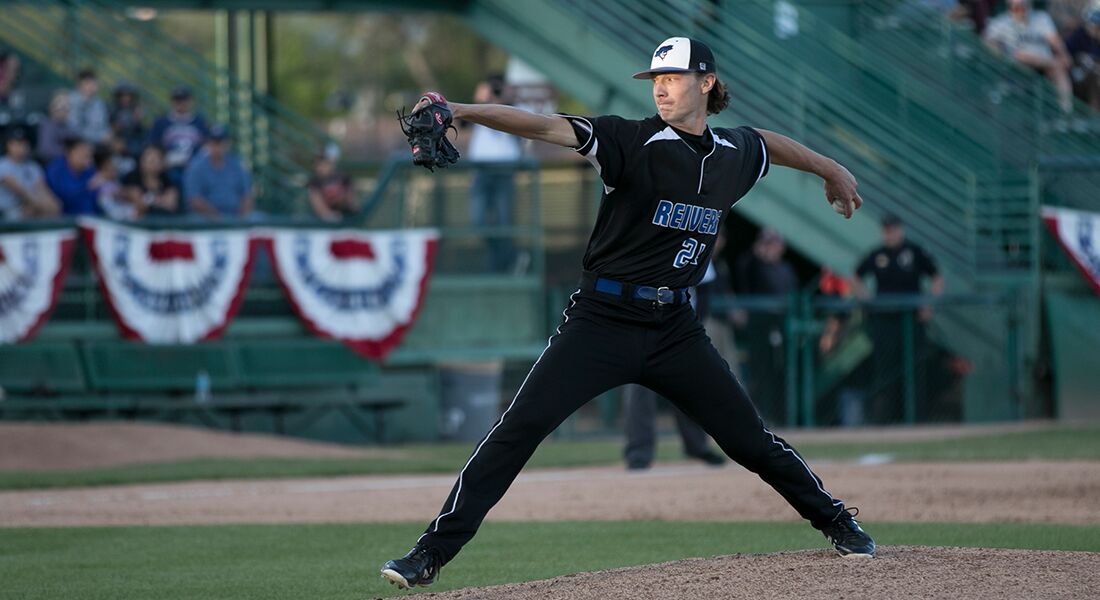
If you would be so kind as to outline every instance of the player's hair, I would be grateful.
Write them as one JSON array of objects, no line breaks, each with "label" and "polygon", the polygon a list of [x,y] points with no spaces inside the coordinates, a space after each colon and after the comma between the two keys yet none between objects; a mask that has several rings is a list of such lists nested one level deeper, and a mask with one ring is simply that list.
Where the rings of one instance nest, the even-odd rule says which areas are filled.
[{"label": "player's hair", "polygon": [[730,101],[730,97],[727,86],[721,80],[716,77],[714,85],[708,93],[707,102],[707,114],[717,114],[729,106]]}]

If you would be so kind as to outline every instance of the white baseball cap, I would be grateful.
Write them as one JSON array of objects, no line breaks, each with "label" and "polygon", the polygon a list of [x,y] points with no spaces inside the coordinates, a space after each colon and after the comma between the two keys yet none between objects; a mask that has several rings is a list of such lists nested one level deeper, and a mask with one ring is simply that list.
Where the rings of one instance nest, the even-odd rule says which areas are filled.
[{"label": "white baseball cap", "polygon": [[658,74],[674,72],[688,72],[711,73],[716,72],[713,54],[709,48],[701,42],[683,37],[671,37],[658,45],[652,56],[650,69],[633,74],[634,79],[649,79]]}]

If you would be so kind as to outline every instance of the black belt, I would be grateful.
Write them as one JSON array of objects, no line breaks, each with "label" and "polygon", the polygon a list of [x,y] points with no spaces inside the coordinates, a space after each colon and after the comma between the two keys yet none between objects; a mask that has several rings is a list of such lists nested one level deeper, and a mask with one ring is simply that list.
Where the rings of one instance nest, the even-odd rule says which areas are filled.
[{"label": "black belt", "polygon": [[593,273],[585,272],[582,277],[582,289],[618,296],[623,298],[650,301],[659,305],[680,304],[689,302],[689,288],[678,288],[643,286],[622,282],[601,277]]}]

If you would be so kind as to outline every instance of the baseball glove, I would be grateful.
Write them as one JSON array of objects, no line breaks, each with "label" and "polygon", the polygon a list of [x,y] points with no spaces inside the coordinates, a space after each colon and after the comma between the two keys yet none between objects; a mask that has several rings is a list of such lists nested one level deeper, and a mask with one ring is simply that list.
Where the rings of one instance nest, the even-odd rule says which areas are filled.
[{"label": "baseball glove", "polygon": [[437,92],[427,92],[420,100],[427,99],[430,103],[412,114],[406,114],[402,111],[398,113],[399,122],[411,148],[414,164],[423,166],[433,172],[435,168],[444,168],[457,162],[461,154],[447,137],[448,130],[454,129],[452,122],[452,113],[445,98]]}]

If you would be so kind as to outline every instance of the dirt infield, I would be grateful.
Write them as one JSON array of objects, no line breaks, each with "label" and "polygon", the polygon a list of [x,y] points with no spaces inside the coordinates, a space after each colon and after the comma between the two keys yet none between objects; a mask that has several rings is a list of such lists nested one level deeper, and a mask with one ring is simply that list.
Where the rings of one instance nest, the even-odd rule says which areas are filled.
[{"label": "dirt infield", "polygon": [[[146,423],[0,423],[0,470],[40,471],[97,468],[139,463],[155,463],[201,458],[245,458],[268,457],[303,458],[344,458],[368,457],[381,451],[376,448],[369,449],[262,434],[239,434],[186,426]],[[899,428],[873,427],[846,429],[799,430],[789,435],[795,443],[842,440],[848,442],[943,440],[998,433],[1034,430],[1052,426],[1048,421],[968,426],[955,425]]]},{"label": "dirt infield", "polygon": [[830,551],[806,551],[761,555],[740,555],[684,561],[565,576],[547,580],[416,596],[436,600],[636,600],[677,600],[688,598],[699,600],[742,598],[758,600],[789,598],[955,598],[1005,600],[1040,598],[1077,599],[1096,598],[1100,591],[1100,553],[919,547],[882,547],[876,559],[842,559]]},{"label": "dirt infield", "polygon": [[[156,524],[320,522],[425,522],[437,512],[455,479],[449,475],[402,477],[391,476],[178,483],[71,489],[0,492],[0,526],[52,526]],[[865,465],[823,462],[816,467],[832,493],[861,508],[867,521],[1100,523],[1100,465],[1088,462],[1031,462],[1023,463],[944,463]],[[716,469],[690,464],[673,464],[637,474],[617,467],[539,470],[522,473],[503,500],[489,515],[490,519],[517,521],[598,520],[718,520],[749,521],[798,520],[797,514],[754,474],[734,465]]]},{"label": "dirt infield", "polygon": [[255,458],[259,457],[334,458],[363,456],[362,451],[344,446],[257,434],[233,434],[184,426],[137,423],[68,423],[52,424],[0,422],[0,470],[16,470],[35,471],[94,468],[137,463],[165,462],[201,458]]}]

